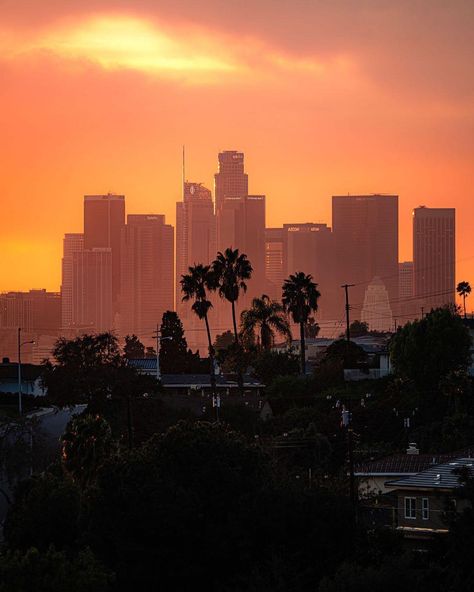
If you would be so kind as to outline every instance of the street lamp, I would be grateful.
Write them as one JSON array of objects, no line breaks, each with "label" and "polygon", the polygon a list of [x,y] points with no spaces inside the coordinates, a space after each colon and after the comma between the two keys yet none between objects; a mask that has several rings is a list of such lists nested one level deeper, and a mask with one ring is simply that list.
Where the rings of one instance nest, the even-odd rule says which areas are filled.
[{"label": "street lamp", "polygon": [[22,346],[29,344],[35,344],[35,340],[32,340],[21,342],[21,328],[18,328],[18,410],[20,417],[22,414],[22,388],[21,365],[21,350]]}]

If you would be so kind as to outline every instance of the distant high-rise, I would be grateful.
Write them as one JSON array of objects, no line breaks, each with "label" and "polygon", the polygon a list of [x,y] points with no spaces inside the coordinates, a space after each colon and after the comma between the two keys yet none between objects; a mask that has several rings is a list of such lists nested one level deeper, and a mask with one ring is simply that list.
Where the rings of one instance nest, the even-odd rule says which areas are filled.
[{"label": "distant high-rise", "polygon": [[267,284],[266,291],[270,298],[277,300],[281,299],[282,289],[283,282],[286,276],[286,271],[284,267],[284,232],[283,228],[265,228],[265,276]]},{"label": "distant high-rise", "polygon": [[388,294],[385,284],[376,276],[369,284],[365,290],[364,301],[361,313],[361,321],[367,323],[369,330],[373,331],[388,332],[393,330],[393,317]]},{"label": "distant high-rise", "polygon": [[112,294],[114,314],[118,312],[119,306],[120,276],[121,262],[120,264],[121,232],[125,222],[125,199],[123,195],[108,194],[104,195],[85,195],[84,200],[84,249],[111,248],[112,264]]},{"label": "distant high-rise", "polygon": [[219,153],[218,158],[218,173],[215,174],[215,189],[216,211],[218,211],[226,198],[240,198],[248,195],[248,176],[244,171],[244,154],[233,150]]},{"label": "distant high-rise", "polygon": [[[183,201],[176,203],[176,305],[179,312],[181,301],[180,279],[182,275],[187,273],[188,267],[196,263],[209,264],[214,260],[216,253],[216,230],[214,208],[211,191],[199,183],[185,182]],[[186,310],[190,308],[187,305]]]},{"label": "distant high-rise", "polygon": [[[366,288],[376,276],[382,281],[387,290],[391,307],[396,316],[395,304],[398,298],[398,195],[375,195],[332,196],[332,218],[336,257],[334,268],[338,284],[356,284],[351,290],[352,319],[360,318]],[[343,291],[339,287],[339,295],[336,300],[337,307],[342,317],[344,309]]]},{"label": "distant high-rise", "polygon": [[112,248],[94,248],[72,252],[72,327],[79,330],[99,332],[111,331],[113,327],[112,288]]},{"label": "distant high-rise", "polygon": [[71,326],[73,322],[73,253],[83,251],[84,245],[84,235],[81,233],[68,233],[64,235],[63,244],[62,272],[61,291],[61,326],[65,329]]},{"label": "distant high-rise", "polygon": [[127,215],[127,223],[122,232],[121,251],[122,255],[121,278],[121,302],[120,335],[135,334],[145,342],[150,341],[157,324],[161,323],[162,316],[165,311],[174,309],[174,227],[165,223],[164,215]]},{"label": "distant high-rise", "polygon": [[434,308],[455,302],[455,208],[428,208],[423,206],[413,209],[413,243],[414,265],[414,294],[418,301],[419,306],[423,306],[426,312]]},{"label": "distant high-rise", "polygon": [[39,290],[31,290],[27,292],[9,292],[0,294],[0,329],[13,329],[17,330],[19,327],[23,330],[37,334],[44,334],[57,335],[60,329],[61,317],[61,299],[60,294],[41,289]]},{"label": "distant high-rise", "polygon": [[331,308],[333,284],[332,277],[332,261],[333,239],[331,228],[325,224],[309,222],[310,223],[295,223],[283,225],[284,235],[284,260],[285,278],[297,272],[302,272],[312,275],[313,279],[318,285],[318,289],[321,294],[318,315],[325,318],[331,318]]},{"label": "distant high-rise", "polygon": [[414,265],[413,261],[405,261],[399,263],[399,296],[400,300],[408,299],[413,298],[414,294]]}]

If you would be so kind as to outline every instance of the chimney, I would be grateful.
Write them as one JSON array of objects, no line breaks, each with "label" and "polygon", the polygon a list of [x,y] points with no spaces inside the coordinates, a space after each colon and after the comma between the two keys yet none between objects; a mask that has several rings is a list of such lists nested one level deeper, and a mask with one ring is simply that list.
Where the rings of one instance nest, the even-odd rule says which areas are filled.
[{"label": "chimney", "polygon": [[419,454],[419,450],[416,444],[417,443],[409,443],[408,447],[406,451],[407,455],[417,455]]}]

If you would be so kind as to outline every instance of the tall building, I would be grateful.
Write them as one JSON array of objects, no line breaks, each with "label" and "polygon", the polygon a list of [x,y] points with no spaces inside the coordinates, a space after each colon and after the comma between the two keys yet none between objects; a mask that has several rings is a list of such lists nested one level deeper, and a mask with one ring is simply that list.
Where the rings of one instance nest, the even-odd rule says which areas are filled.
[{"label": "tall building", "polygon": [[240,198],[248,195],[248,176],[244,171],[244,153],[232,150],[219,153],[218,158],[218,173],[215,174],[215,189],[216,211],[218,211],[226,198]]},{"label": "tall building", "polygon": [[113,268],[112,259],[112,248],[94,248],[85,250],[72,252],[72,320],[71,327],[80,330],[95,332],[104,332],[113,330],[112,283]]},{"label": "tall building", "polygon": [[321,294],[319,304],[318,316],[324,318],[332,318],[331,311],[331,305],[333,297],[334,284],[332,276],[332,266],[333,236],[330,228],[326,224],[309,222],[305,223],[284,224],[284,260],[285,278],[296,272],[302,272],[312,275],[314,282],[318,284],[318,289]]},{"label": "tall building", "polygon": [[73,323],[73,253],[78,252],[82,252],[84,247],[84,235],[81,233],[68,233],[64,235],[63,244],[62,272],[61,291],[61,327],[65,329],[69,328]]},{"label": "tall building", "polygon": [[209,264],[214,260],[216,253],[216,230],[214,208],[211,191],[199,183],[184,182],[183,201],[176,203],[176,305],[178,312],[181,308],[181,299],[180,280],[183,274],[187,273],[188,267],[196,263]]},{"label": "tall building", "polygon": [[407,299],[413,298],[414,294],[414,265],[413,261],[405,261],[399,263],[399,297],[400,301]]},{"label": "tall building", "polygon": [[60,294],[41,289],[39,290],[31,290],[27,292],[10,292],[0,294],[0,329],[12,329],[16,330],[20,327],[22,330],[38,334],[45,334],[58,335],[60,329],[61,317],[61,298]]},{"label": "tall building", "polygon": [[363,307],[361,313],[361,321],[366,323],[371,331],[389,332],[393,330],[393,317],[388,294],[385,284],[376,276],[369,284],[365,291]]},{"label": "tall building", "polygon": [[455,303],[455,208],[429,208],[422,206],[413,210],[413,243],[414,265],[414,294],[418,301],[418,305],[428,311],[432,308]]},{"label": "tall building", "polygon": [[284,232],[283,228],[265,228],[265,275],[267,286],[266,291],[270,298],[277,300],[281,300],[282,288],[283,282],[286,276],[286,271],[284,267]]},{"label": "tall building", "polygon": [[150,343],[152,334],[157,324],[161,323],[162,316],[165,311],[174,309],[174,227],[165,223],[164,215],[128,215],[126,225],[122,231],[121,248],[122,257],[121,276],[121,302],[120,335],[135,334],[146,343]]},{"label": "tall building", "polygon": [[[387,290],[392,310],[396,316],[396,302],[398,298],[398,196],[375,194],[374,195],[332,196],[332,221],[336,256],[334,267],[336,285],[346,284],[355,284],[350,291],[350,299],[353,319],[360,319],[366,288],[377,277],[382,281]],[[344,312],[344,291],[340,287],[334,302],[340,317]]]},{"label": "tall building", "polygon": [[84,249],[110,248],[112,260],[112,289],[113,311],[115,315],[119,309],[120,277],[121,262],[120,264],[121,233],[125,223],[125,196],[110,194],[104,195],[84,195]]}]

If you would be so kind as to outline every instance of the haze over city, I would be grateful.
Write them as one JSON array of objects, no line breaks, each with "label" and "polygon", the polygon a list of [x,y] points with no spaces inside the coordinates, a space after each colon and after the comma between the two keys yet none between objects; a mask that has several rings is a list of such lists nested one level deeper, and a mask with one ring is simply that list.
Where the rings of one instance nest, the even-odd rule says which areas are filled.
[{"label": "haze over city", "polygon": [[127,212],[165,214],[167,223],[175,225],[175,203],[181,198],[181,145],[187,145],[187,177],[212,189],[218,151],[234,148],[245,153],[252,194],[266,194],[266,224],[270,228],[294,221],[331,222],[331,195],[386,193],[399,196],[400,261],[411,259],[411,210],[420,205],[457,208],[457,281],[469,277],[474,255],[474,239],[469,229],[474,207],[469,191],[473,184],[474,73],[471,67],[473,16],[471,1],[456,1],[454,10],[445,2],[279,2],[225,3],[210,0],[199,2],[83,2],[72,5],[59,2],[3,2],[0,8],[1,145],[3,214],[0,220],[0,290],[59,289],[63,232],[82,232],[82,195],[113,193],[127,196]]}]

